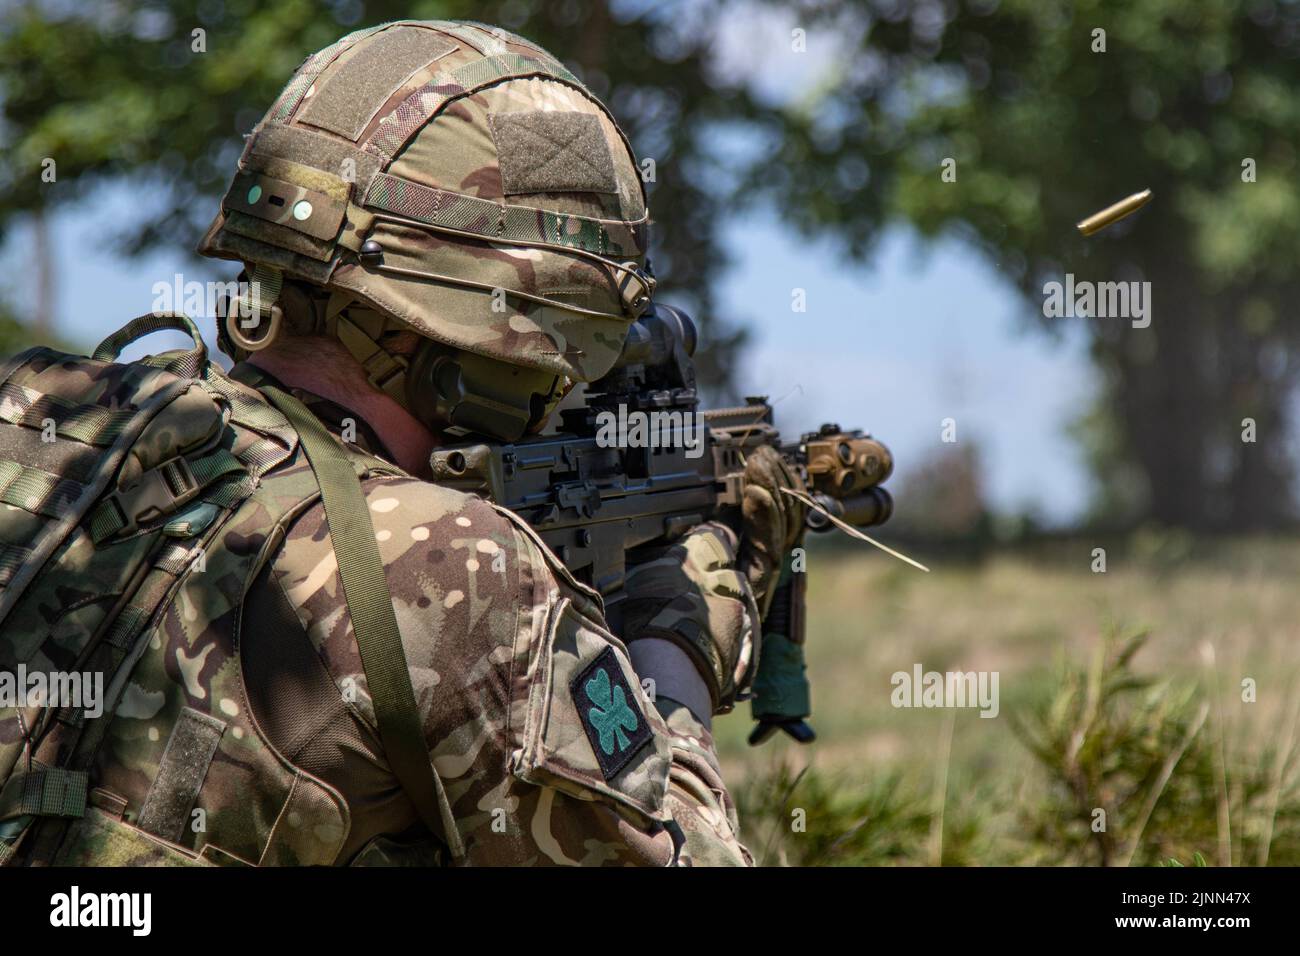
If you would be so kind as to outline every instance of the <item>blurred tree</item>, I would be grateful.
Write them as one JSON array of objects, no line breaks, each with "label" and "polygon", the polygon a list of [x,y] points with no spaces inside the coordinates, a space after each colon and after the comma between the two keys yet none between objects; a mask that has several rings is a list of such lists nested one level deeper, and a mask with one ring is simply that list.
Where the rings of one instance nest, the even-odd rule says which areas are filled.
[{"label": "blurred tree", "polygon": [[24,350],[32,344],[30,328],[16,319],[7,303],[0,299],[0,362]]},{"label": "blurred tree", "polygon": [[[1300,5],[1269,0],[1001,0],[810,0],[797,6],[809,53],[832,65],[821,90],[768,122],[771,151],[743,191],[774,198],[797,227],[840,234],[853,256],[866,257],[884,222],[900,218],[929,236],[956,232],[982,251],[1041,314],[1044,283],[1074,272],[1077,280],[1151,282],[1154,321],[1143,330],[1120,318],[1043,319],[1044,326],[1086,320],[1106,394],[1085,422],[1101,430],[1090,438],[1101,502],[1167,523],[1202,528],[1264,528],[1291,517],[1288,427],[1298,368],[1296,302],[1300,297],[1295,250],[1300,244],[1300,96]],[[1083,216],[1146,186],[1156,193],[1150,206],[1133,218],[1085,240],[1073,226]],[[1241,441],[1245,417],[1257,422],[1258,442]],[[955,159],[956,181],[941,177],[944,159]],[[1244,165],[1253,165],[1256,182],[1243,181]]]},{"label": "blurred tree", "polygon": [[968,440],[958,444],[945,444],[915,464],[900,477],[898,486],[907,490],[898,500],[889,527],[891,533],[909,540],[950,545],[961,540],[976,545],[987,543],[991,535],[991,517],[986,500],[981,461],[983,455],[977,442]]},{"label": "blurred tree", "polygon": [[[75,199],[109,179],[131,183],[146,219],[124,223],[123,253],[171,242],[191,249],[234,165],[241,141],[304,55],[356,26],[402,17],[469,17],[505,25],[550,47],[612,105],[640,154],[656,160],[651,203],[660,224],[654,258],[667,295],[683,302],[706,326],[703,377],[724,387],[744,329],[715,314],[709,281],[725,263],[717,228],[736,199],[774,200],[790,224],[839,234],[851,255],[866,258],[884,223],[902,219],[929,236],[955,231],[983,251],[1039,311],[1044,283],[1071,271],[1080,281],[1147,280],[1153,284],[1152,327],[1134,330],[1123,319],[1043,320],[1045,327],[1086,320],[1106,393],[1079,423],[1097,470],[1098,506],[1127,521],[1145,517],[1195,527],[1263,527],[1290,515],[1289,415],[1298,365],[1293,253],[1300,225],[1300,187],[1295,182],[1300,103],[1290,92],[1300,74],[1300,6],[1266,0],[1076,0],[695,0],[655,5],[635,0],[411,0],[278,0],[115,0],[86,7],[61,0],[31,0],[0,12],[1,137],[8,161],[0,172],[0,237],[17,217]],[[748,82],[773,71],[758,62],[746,75],[727,76],[712,66],[716,28],[765,2],[793,14],[810,58],[831,69],[816,93],[781,111],[748,95]],[[1139,216],[1085,240],[1072,227],[1077,218],[1146,185],[1158,196]],[[739,119],[768,134],[757,154],[719,156],[716,131]],[[1255,419],[1259,441],[1241,442],[1242,419]],[[946,158],[955,160],[956,182],[940,177]],[[1241,179],[1246,159],[1253,160],[1256,182]]]},{"label": "blurred tree", "polygon": [[21,219],[76,200],[108,181],[125,181],[138,193],[140,218],[123,223],[120,250],[128,255],[166,244],[193,250],[232,174],[245,135],[255,124],[305,56],[360,26],[398,19],[474,19],[501,25],[534,39],[563,59],[615,112],[640,156],[655,159],[655,181],[648,183],[657,229],[653,259],[666,297],[682,303],[705,327],[701,375],[725,393],[732,356],[744,338],[744,329],[715,315],[709,280],[725,261],[716,233],[728,198],[708,189],[708,122],[724,111],[731,91],[708,71],[709,30],[698,28],[708,5],[629,5],[616,16],[604,0],[472,2],[465,0],[279,0],[272,4],[243,0],[114,0],[93,4],[38,0],[7,5],[0,13],[0,140],[7,158],[0,172],[0,239]]},{"label": "blurred tree", "polygon": [[86,352],[93,349],[95,343],[71,342],[52,330],[42,334],[35,331],[32,323],[20,319],[7,294],[7,290],[0,290],[0,362],[26,350],[36,344],[75,353]]}]

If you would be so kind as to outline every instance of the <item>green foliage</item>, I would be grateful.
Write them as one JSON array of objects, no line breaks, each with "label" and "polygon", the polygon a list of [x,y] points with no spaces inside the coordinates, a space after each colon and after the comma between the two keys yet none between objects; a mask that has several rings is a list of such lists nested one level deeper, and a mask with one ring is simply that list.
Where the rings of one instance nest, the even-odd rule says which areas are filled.
[{"label": "green foliage", "polygon": [[[1042,804],[1031,809],[1026,827],[1035,839],[1062,850],[1066,862],[1153,865],[1163,859],[1200,858],[1200,848],[1213,848],[1220,864],[1254,862],[1266,856],[1275,863],[1296,860],[1300,794],[1288,772],[1300,754],[1294,744],[1273,744],[1260,751],[1239,740],[1231,752],[1211,688],[1139,676],[1131,662],[1148,638],[1145,631],[1126,636],[1110,633],[1086,670],[1064,668],[1054,698],[1016,728],[1051,781]],[[1106,829],[1092,826],[1097,808],[1105,809]]]},{"label": "green foliage", "polygon": [[1207,717],[1208,704],[1196,711],[1194,688],[1175,688],[1132,673],[1129,664],[1148,636],[1143,631],[1123,639],[1113,636],[1101,646],[1087,670],[1064,668],[1055,696],[1027,720],[1017,724],[1017,731],[1052,781],[1041,805],[1034,807],[1025,825],[1035,840],[1058,848],[1065,862],[1111,865],[1127,862],[1148,829],[1161,844],[1173,843],[1178,850],[1214,842],[1214,788],[1200,789],[1211,773],[1209,750],[1196,744]]},{"label": "green foliage", "polygon": [[[788,765],[781,764],[770,774],[736,795],[749,846],[759,865],[825,865],[870,863],[885,864],[906,862],[920,856],[931,824],[928,806],[896,775],[880,777],[865,792],[847,794],[814,771],[793,775]],[[805,821],[796,824],[796,813],[803,812]],[[806,821],[806,832],[794,829]]]},{"label": "green foliage", "polygon": [[[837,234],[857,256],[866,257],[885,223],[900,219],[930,237],[952,233],[970,241],[1024,296],[1029,313],[1041,313],[1043,283],[1071,272],[1080,280],[1152,282],[1153,326],[1140,331],[1119,318],[1087,318],[1107,422],[1092,421],[1089,449],[1102,492],[1097,503],[1111,515],[1201,527],[1274,527],[1293,513],[1287,481],[1293,465],[1283,442],[1300,359],[1300,327],[1292,304],[1300,293],[1293,250],[1300,244],[1300,101],[1290,93],[1300,81],[1300,6],[1268,0],[1013,0],[956,4],[859,0],[853,3],[815,2],[800,9],[810,44],[836,65],[819,94],[768,121],[775,155],[753,172],[745,193],[778,201],[789,221],[808,232]],[[1143,212],[1089,239],[1079,236],[1075,221],[1146,186],[1156,197]],[[1239,422],[1249,415],[1275,438],[1243,447]],[[944,159],[956,160],[956,182],[940,176]],[[1243,182],[1243,160],[1254,160],[1257,182]],[[1105,30],[1105,52],[1094,52],[1094,30]],[[1050,330],[1071,319],[1043,320]]]},{"label": "green foliage", "polygon": [[[473,19],[504,26],[536,40],[560,57],[610,105],[640,154],[656,160],[656,181],[648,185],[658,229],[652,256],[666,298],[681,302],[709,330],[700,363],[703,380],[725,387],[730,375],[730,357],[743,340],[745,330],[716,315],[709,282],[726,260],[717,236],[729,198],[713,188],[709,134],[714,118],[729,113],[733,90],[708,72],[710,35],[673,9],[635,8],[615,15],[604,0],[580,0],[559,4],[454,0],[279,0],[272,4],[241,0],[120,0],[111,4],[9,4],[0,9],[0,141],[7,158],[0,170],[0,240],[22,215],[74,201],[106,181],[128,181],[141,200],[120,235],[120,250],[130,254],[165,245],[191,250],[210,221],[234,170],[243,140],[306,55],[361,27],[396,19]],[[57,182],[42,182],[42,162],[56,160]],[[695,6],[694,15],[707,18],[712,3]],[[196,52],[195,30],[202,30],[205,52]]]},{"label": "green foliage", "polygon": [[[1220,863],[1300,865],[1300,790],[1294,774],[1300,751],[1293,737],[1254,747],[1245,733],[1231,739],[1212,715],[1211,693],[1195,683],[1160,680],[1136,672],[1132,662],[1148,638],[1146,631],[1109,634],[1086,667],[1063,664],[1046,682],[1041,697],[1013,716],[1017,735],[1032,755],[1039,772],[1026,780],[992,778],[969,787],[948,783],[939,800],[930,781],[886,768],[865,788],[849,787],[808,768],[796,775],[782,763],[737,793],[747,843],[761,863],[791,865],[1129,865],[1206,865],[1206,854]],[[946,767],[931,767],[935,780],[946,781]],[[806,831],[795,827],[795,811],[803,811]]]}]

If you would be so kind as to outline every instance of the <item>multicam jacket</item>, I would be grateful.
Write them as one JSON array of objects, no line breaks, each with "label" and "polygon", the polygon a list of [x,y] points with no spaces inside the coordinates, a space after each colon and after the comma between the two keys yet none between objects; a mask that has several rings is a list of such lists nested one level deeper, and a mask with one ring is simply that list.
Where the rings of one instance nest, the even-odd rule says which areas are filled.
[{"label": "multicam jacket", "polygon": [[[614,865],[739,864],[751,862],[737,838],[734,808],[721,779],[710,733],[686,708],[669,699],[646,700],[622,642],[605,628],[599,596],[571,576],[521,520],[483,500],[381,469],[363,481],[431,757],[448,797],[465,854],[455,860],[429,836],[385,760],[322,506],[318,499],[282,524],[283,536],[247,595],[238,626],[212,629],[212,640],[188,631],[187,622],[207,619],[205,591],[230,587],[213,564],[185,581],[145,655],[136,666],[97,758],[88,815],[63,842],[58,861],[66,864],[213,863],[237,865],[419,863]],[[227,549],[261,549],[270,530],[254,502],[232,517],[222,540]],[[337,437],[344,434],[342,408],[295,390]],[[384,455],[372,432],[359,423],[353,451]],[[232,375],[249,385],[268,378],[243,364]],[[281,469],[308,469],[300,452]]]}]

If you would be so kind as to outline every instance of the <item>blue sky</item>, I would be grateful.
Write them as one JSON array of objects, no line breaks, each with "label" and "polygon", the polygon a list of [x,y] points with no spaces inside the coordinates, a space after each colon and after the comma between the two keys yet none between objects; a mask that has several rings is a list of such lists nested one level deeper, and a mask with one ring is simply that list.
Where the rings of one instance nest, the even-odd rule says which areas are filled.
[{"label": "blue sky", "polygon": [[[1082,335],[1068,333],[1057,342],[1030,327],[1025,306],[992,268],[955,241],[926,247],[901,230],[888,234],[869,265],[846,263],[830,242],[812,242],[787,233],[772,214],[758,212],[730,223],[723,241],[735,252],[735,265],[718,285],[724,313],[749,323],[753,343],[735,374],[746,390],[778,398],[777,425],[792,434],[828,421],[868,428],[895,451],[899,478],[940,448],[941,420],[955,418],[959,441],[976,440],[982,449],[990,502],[1001,512],[1035,508],[1051,521],[1065,523],[1080,515],[1087,502],[1086,474],[1076,448],[1064,435],[1064,426],[1085,409],[1093,382]],[[87,347],[134,316],[151,310],[154,284],[182,271],[186,281],[231,278],[231,265],[217,262],[194,267],[182,252],[158,252],[130,262],[114,256],[107,240],[114,225],[133,214],[134,195],[111,187],[58,214],[52,226],[58,278],[56,327],[62,334]],[[3,257],[13,297],[30,304],[34,278],[20,260],[26,237],[16,232]],[[805,289],[807,312],[791,310],[793,289]],[[136,355],[168,346],[157,336]]]},{"label": "blue sky", "polygon": [[[1054,523],[1079,518],[1089,499],[1083,460],[1063,431],[1088,405],[1094,384],[1081,327],[1067,328],[1057,342],[1032,327],[1022,302],[996,272],[955,241],[926,247],[901,230],[889,234],[868,267],[845,262],[829,243],[810,243],[781,231],[772,217],[734,223],[731,248],[741,250],[735,270],[720,285],[721,299],[731,316],[752,317],[754,344],[738,376],[753,390],[784,398],[777,408],[777,424],[784,430],[805,430],[826,421],[869,429],[894,450],[899,477],[941,448],[941,421],[955,419],[958,440],[979,442],[991,503],[1002,512],[1036,509]],[[792,288],[806,289],[806,314],[791,311]]]},{"label": "blue sky", "polygon": [[[1079,518],[1088,502],[1087,476],[1078,450],[1064,435],[1065,426],[1086,409],[1094,384],[1081,328],[1065,318],[1063,336],[1049,337],[1032,328],[1026,306],[990,265],[955,241],[923,246],[902,229],[886,234],[870,264],[847,263],[830,242],[812,242],[789,233],[771,211],[741,215],[728,225],[722,240],[736,261],[718,285],[723,313],[749,323],[752,344],[735,375],[746,390],[778,398],[777,425],[786,433],[806,430],[826,421],[868,429],[892,447],[898,464],[891,488],[905,494],[900,478],[939,450],[942,419],[956,419],[958,440],[980,443],[989,502],[1000,512],[1034,510],[1055,524]],[[109,186],[57,214],[52,225],[58,279],[56,325],[63,335],[86,346],[153,306],[153,285],[183,271],[185,281],[228,280],[235,273],[228,262],[195,266],[182,249],[125,261],[112,254],[109,235],[141,212],[139,194]],[[821,84],[856,39],[828,27],[808,33],[802,54],[791,50],[792,15],[787,9],[738,6],[732,23],[715,30],[717,73],[745,80],[759,97],[774,103],[799,101]],[[18,230],[0,255],[12,299],[31,303],[34,277],[21,256],[29,238]],[[756,148],[754,144],[720,131],[718,153]],[[805,289],[807,312],[791,311],[793,289]],[[147,351],[168,347],[156,336]]]}]

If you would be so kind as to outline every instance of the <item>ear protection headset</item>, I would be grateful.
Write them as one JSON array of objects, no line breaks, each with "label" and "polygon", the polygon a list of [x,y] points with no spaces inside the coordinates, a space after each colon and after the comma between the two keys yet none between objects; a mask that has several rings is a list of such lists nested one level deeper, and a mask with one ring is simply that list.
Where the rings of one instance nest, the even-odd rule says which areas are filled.
[{"label": "ear protection headset", "polygon": [[[390,354],[382,343],[386,332],[404,331],[406,327],[339,294],[312,294],[293,283],[276,284],[262,302],[269,323],[254,319],[253,327],[262,326],[262,334],[255,338],[243,333],[238,323],[238,298],[228,305],[219,329],[222,348],[238,358],[271,345],[279,335],[284,318],[283,303],[305,330],[338,338],[364,368],[371,383],[400,402],[429,427],[457,436],[476,433],[511,442],[537,428],[573,385],[566,377],[481,356],[424,337],[413,356]],[[254,279],[263,279],[260,266]]]},{"label": "ear protection headset", "polygon": [[476,432],[507,441],[514,441],[538,427],[571,386],[563,376],[510,364],[450,347],[426,338],[409,362],[405,383],[407,407],[428,426],[457,436]]}]

